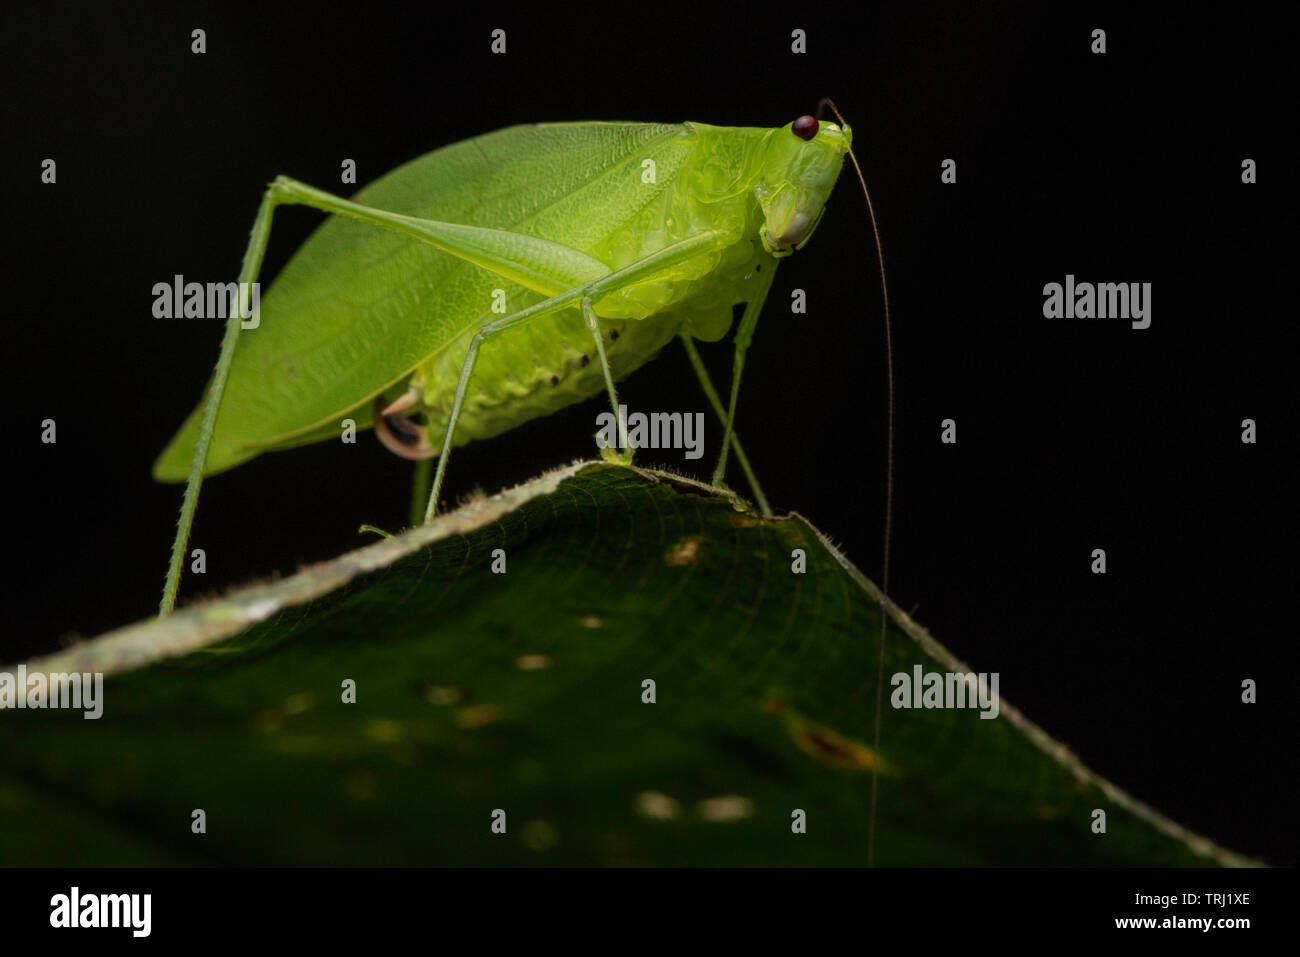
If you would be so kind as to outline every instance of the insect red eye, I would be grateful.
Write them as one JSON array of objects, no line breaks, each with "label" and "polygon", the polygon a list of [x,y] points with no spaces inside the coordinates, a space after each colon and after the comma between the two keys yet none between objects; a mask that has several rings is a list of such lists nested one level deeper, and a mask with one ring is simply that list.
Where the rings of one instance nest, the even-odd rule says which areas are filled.
[{"label": "insect red eye", "polygon": [[819,124],[817,119],[810,115],[804,115],[795,120],[792,125],[792,130],[795,135],[806,141],[811,141],[816,135],[819,128]]}]

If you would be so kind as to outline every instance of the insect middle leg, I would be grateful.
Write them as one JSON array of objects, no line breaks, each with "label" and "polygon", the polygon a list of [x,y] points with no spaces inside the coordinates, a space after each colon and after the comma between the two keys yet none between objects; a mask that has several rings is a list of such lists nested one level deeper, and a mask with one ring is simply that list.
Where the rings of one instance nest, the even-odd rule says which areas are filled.
[{"label": "insect middle leg", "polygon": [[[439,455],[439,460],[425,514],[425,522],[430,521],[434,515],[458,419],[468,385],[473,373],[481,343],[540,314],[529,309],[517,313],[489,323],[481,327],[472,339],[457,383],[445,437]],[[631,464],[632,458],[624,420],[620,414],[618,401],[596,314],[591,302],[591,296],[582,297],[581,306],[588,328],[592,332],[618,429],[620,448],[628,450],[626,455],[612,457],[621,464]]]},{"label": "insect middle leg", "polygon": [[618,413],[618,403],[593,304],[598,297],[626,285],[652,277],[659,271],[728,244],[732,238],[718,231],[708,231],[677,242],[613,273],[571,289],[513,314],[485,324],[473,336],[459,375],[425,517],[426,522],[431,520],[435,512],[459,416],[481,345],[485,340],[540,316],[565,307],[577,299],[595,340],[619,432],[620,445],[627,446],[626,424]]},{"label": "insect middle leg", "polygon": [[615,452],[602,448],[602,456],[616,464],[628,465],[632,464],[634,451],[630,445],[626,431],[626,423],[620,412],[616,391],[606,355],[603,340],[590,296],[585,296],[580,303],[589,331],[592,333],[603,372],[614,417],[618,427],[619,448],[626,452]]},{"label": "insect middle leg", "polygon": [[733,426],[741,377],[744,365],[745,354],[752,340],[757,321],[774,280],[777,260],[773,260],[767,273],[760,273],[759,283],[752,299],[746,306],[735,339],[732,383],[729,406],[725,420],[723,442],[712,480],[714,486],[722,486],[729,448],[732,443]]},{"label": "insect middle leg", "polygon": [[[680,338],[703,389],[719,420],[725,424],[727,420],[727,413],[710,378],[692,338],[689,334],[682,333]],[[764,517],[772,517],[773,513],[744,450],[739,437],[733,429],[731,436],[731,445]]]}]

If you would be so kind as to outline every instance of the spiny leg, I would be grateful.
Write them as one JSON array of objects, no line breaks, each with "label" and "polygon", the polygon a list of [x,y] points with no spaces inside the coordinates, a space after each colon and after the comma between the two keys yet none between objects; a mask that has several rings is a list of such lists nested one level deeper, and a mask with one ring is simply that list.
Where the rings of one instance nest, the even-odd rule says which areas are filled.
[{"label": "spiny leg", "polygon": [[731,439],[745,354],[751,342],[758,318],[772,285],[776,270],[777,260],[772,260],[766,273],[761,273],[755,295],[747,305],[742,317],[735,339],[735,346],[732,383],[729,408],[725,419],[723,443],[712,481],[715,486],[722,486]]},{"label": "spiny leg", "polygon": [[[452,445],[455,429],[481,345],[484,341],[536,316],[537,312],[523,311],[482,326],[472,339],[459,376],[443,444],[440,451],[432,489],[425,512],[425,523],[431,521],[434,515]],[[614,409],[614,415],[620,426],[620,441],[626,447],[626,435],[621,418],[618,413],[617,401],[595,314],[590,305],[590,296],[584,296],[581,304],[589,326],[593,331]]]},{"label": "spiny leg", "polygon": [[[297,190],[303,185],[284,177],[278,177],[264,193],[253,225],[237,282],[241,297],[240,306],[228,318],[217,363],[204,407],[199,433],[184,494],[159,611],[160,617],[169,614],[174,608],[186,549],[217,417],[241,328],[242,314],[247,304],[243,299],[249,284],[257,281],[269,238],[275,206],[299,204],[331,211],[331,203]],[[337,199],[320,193],[330,200]]]},{"label": "spiny leg", "polygon": [[228,376],[241,326],[245,291],[259,274],[270,232],[273,210],[278,201],[273,185],[264,194],[256,216],[239,275],[240,307],[231,310],[223,337],[220,352],[201,421],[199,434],[184,495],[159,611],[160,617],[169,614],[174,607],[180,576],[218,411]]},{"label": "spiny leg", "polygon": [[[684,332],[680,337],[699,380],[702,388],[720,421],[726,423],[726,412],[691,337]],[[738,435],[733,431],[731,439],[731,445],[734,451],[764,517],[772,517],[773,513],[763,492],[742,446]]]},{"label": "spiny leg", "polygon": [[[595,315],[589,302],[600,295],[648,278],[657,272],[729,243],[732,238],[719,231],[708,231],[672,244],[630,265],[596,280],[580,285],[481,327],[471,340],[457,383],[444,440],[439,452],[438,463],[425,515],[425,522],[431,521],[435,513],[460,412],[481,344],[486,339],[545,314],[552,313],[569,305],[576,299],[591,317],[587,320],[590,325]],[[620,422],[620,439],[626,441],[626,435],[619,415],[610,372],[602,343],[597,339],[597,346],[615,410],[615,419]]]},{"label": "spiny leg", "polygon": [[[440,450],[432,489],[425,512],[425,523],[431,521],[435,513],[451,448],[456,425],[482,342],[551,309],[540,309],[549,303],[543,302],[533,307],[484,325],[473,337],[459,376],[443,444]],[[582,296],[581,307],[589,327],[593,334],[619,430],[620,444],[626,449],[628,444],[624,421],[619,414],[617,399],[608,362],[590,295]],[[630,453],[627,457],[628,464],[631,459]]]}]

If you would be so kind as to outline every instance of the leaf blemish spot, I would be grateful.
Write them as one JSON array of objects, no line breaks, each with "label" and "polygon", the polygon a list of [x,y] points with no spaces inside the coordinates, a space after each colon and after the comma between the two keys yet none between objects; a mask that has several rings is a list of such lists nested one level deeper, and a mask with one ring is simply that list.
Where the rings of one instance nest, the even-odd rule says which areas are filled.
[{"label": "leaf blemish spot", "polygon": [[847,770],[871,770],[882,764],[871,749],[847,738],[828,728],[810,721],[803,720],[791,728],[791,733],[797,745],[813,758],[831,766]]},{"label": "leaf blemish spot", "polygon": [[316,701],[315,695],[308,693],[297,693],[286,698],[282,705],[282,709],[286,715],[294,715],[302,713],[308,710],[315,705]]},{"label": "leaf blemish spot", "polygon": [[521,841],[530,851],[540,852],[554,848],[558,842],[558,833],[555,827],[551,822],[543,820],[527,821],[523,826],[521,832]]},{"label": "leaf blemish spot", "polygon": [[372,740],[382,743],[393,743],[402,737],[402,727],[399,722],[389,719],[373,719],[367,724],[366,733]]},{"label": "leaf blemish spot", "polygon": [[653,820],[667,821],[677,819],[680,814],[680,806],[678,802],[667,794],[655,791],[644,791],[637,795],[635,806],[637,812],[640,816]]},{"label": "leaf blemish spot", "polygon": [[701,549],[700,541],[696,539],[687,539],[672,547],[666,555],[666,561],[671,565],[682,566],[696,563]]},{"label": "leaf blemish spot", "polygon": [[753,814],[753,802],[746,797],[738,795],[726,795],[700,801],[696,810],[703,819],[714,822],[732,822],[749,817]]},{"label": "leaf blemish spot", "polygon": [[448,706],[456,704],[460,699],[460,693],[457,688],[446,686],[431,686],[426,689],[425,696],[428,702],[435,705]]},{"label": "leaf blemish spot", "polygon": [[495,723],[501,719],[502,715],[500,708],[496,705],[491,703],[468,706],[460,709],[456,713],[456,722],[462,729],[471,730]]}]

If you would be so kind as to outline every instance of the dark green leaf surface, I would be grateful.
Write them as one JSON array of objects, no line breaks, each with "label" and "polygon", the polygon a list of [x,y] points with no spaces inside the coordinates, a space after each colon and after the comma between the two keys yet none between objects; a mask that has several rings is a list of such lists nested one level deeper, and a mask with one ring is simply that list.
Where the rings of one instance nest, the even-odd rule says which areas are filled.
[{"label": "dark green leaf surface", "polygon": [[[0,864],[365,864],[860,865],[866,863],[880,607],[875,589],[799,516],[762,521],[701,486],[658,473],[590,464],[564,469],[418,529],[287,578],[84,643],[30,668],[106,671],[104,717],[90,722],[74,711],[0,710]],[[971,710],[884,710],[875,863],[883,865],[1181,865],[1249,862],[1181,829],[1088,771],[1005,701],[999,719],[983,720]],[[967,670],[905,616],[893,609],[885,672]],[[1107,834],[1090,832],[1093,808],[1107,811]],[[207,834],[191,834],[191,811],[206,811]],[[791,833],[793,810],[807,812],[807,834]],[[791,552],[806,551],[807,573],[791,573]],[[341,703],[343,680],[356,681],[357,703]],[[491,832],[493,810],[505,810],[507,833]],[[642,703],[644,679],[656,682],[657,702]],[[497,548],[505,550],[506,573],[491,571]]]}]

